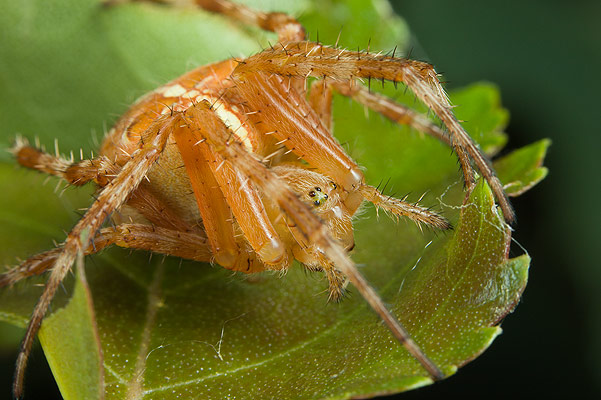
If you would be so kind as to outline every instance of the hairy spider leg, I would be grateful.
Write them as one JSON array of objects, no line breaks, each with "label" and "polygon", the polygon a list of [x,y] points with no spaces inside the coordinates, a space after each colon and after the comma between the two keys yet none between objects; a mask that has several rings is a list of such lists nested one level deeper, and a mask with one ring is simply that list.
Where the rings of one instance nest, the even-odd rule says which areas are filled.
[{"label": "hairy spider leg", "polygon": [[269,218],[258,191],[250,179],[246,177],[218,154],[212,151],[208,145],[203,143],[203,150],[210,159],[210,167],[227,201],[231,208],[237,222],[249,243],[262,262],[271,266],[278,266],[278,269],[285,268],[291,264],[284,245],[280,239]]},{"label": "hairy spider leg", "polygon": [[88,247],[85,254],[93,254],[111,245],[115,245],[124,248],[149,251],[156,253],[177,257],[200,262],[210,262],[213,256],[207,238],[197,233],[177,231],[175,230],[143,224],[121,224],[114,227],[105,228],[100,230],[94,240],[93,244]]},{"label": "hairy spider leg", "polygon": [[332,132],[333,120],[332,110],[333,96],[333,91],[331,85],[325,77],[312,83],[308,98],[310,106],[314,110],[321,121],[324,127],[327,131]]},{"label": "hairy spider leg", "polygon": [[[238,74],[234,73],[233,80],[236,84],[234,89],[240,92],[245,100],[248,107],[248,119],[265,132],[271,134],[300,159],[304,160],[334,180],[350,193],[360,186],[363,179],[363,174],[356,163],[346,155],[345,151],[324,127],[316,113],[312,109],[302,95],[292,88],[288,86],[285,78],[275,74],[270,75],[248,69]],[[348,208],[351,214],[359,207]]]},{"label": "hairy spider leg", "polygon": [[[203,220],[209,240],[217,240],[220,244],[232,242],[227,251],[231,252],[225,260],[216,250],[216,261],[225,268],[250,272],[257,272],[265,268],[254,262],[243,262],[238,258],[248,258],[246,250],[240,249],[234,238],[232,213],[246,238],[263,263],[270,265],[289,264],[286,249],[271,224],[258,193],[252,183],[210,149],[207,143],[190,134],[189,126],[182,126],[175,130],[174,135],[189,176]],[[218,224],[217,229],[213,229],[210,223],[204,218],[215,218]],[[217,215],[215,202],[225,211]],[[211,196],[218,199],[210,199]]]},{"label": "hairy spider leg", "polygon": [[421,364],[434,379],[441,379],[445,376],[414,342],[404,328],[394,317],[386,307],[381,299],[362,276],[339,242],[331,236],[328,229],[305,203],[303,203],[284,181],[253,157],[242,144],[235,140],[231,132],[215,114],[207,102],[202,102],[189,108],[185,113],[185,121],[190,127],[191,134],[198,135],[198,140],[206,139],[211,147],[253,180],[263,193],[277,203],[284,213],[293,220],[307,242],[315,243],[329,260],[344,274],[386,324],[397,339]]},{"label": "hairy spider leg", "polygon": [[[85,255],[95,254],[112,245],[134,250],[144,250],[166,255],[202,262],[208,262],[212,260],[213,254],[206,238],[199,234],[143,224],[121,224],[116,226],[99,230],[91,243],[85,251]],[[58,257],[63,251],[62,246],[45,252],[40,253],[28,259],[16,267],[0,275],[0,287],[11,285],[25,278],[44,273],[54,265]]]},{"label": "hairy spider leg", "polygon": [[233,218],[231,211],[222,193],[205,157],[201,152],[201,148],[191,136],[184,134],[185,126],[174,130],[173,134],[190,180],[204,227],[216,261],[225,268],[233,268],[240,251],[234,236],[235,234],[232,222]]},{"label": "hairy spider leg", "polygon": [[[274,12],[265,13],[227,0],[193,0],[194,4],[203,9],[212,12],[224,15],[234,20],[247,25],[255,26],[267,31],[273,32],[277,34],[280,42],[284,42],[304,40],[305,36],[305,31],[302,25],[294,18],[284,13]],[[104,0],[104,5],[108,6],[112,6],[124,3],[142,2],[163,4],[171,6],[179,6],[171,0]]]},{"label": "hairy spider leg", "polygon": [[262,52],[248,58],[239,64],[232,74],[240,79],[246,79],[260,71],[281,76],[329,78],[337,82],[349,82],[360,78],[385,80],[405,83],[424,104],[431,109],[449,130],[452,146],[459,159],[468,188],[472,188],[475,181],[474,172],[469,161],[470,155],[488,181],[507,221],[512,222],[516,217],[500,182],[495,178],[489,163],[454,116],[450,103],[433,67],[429,64],[417,61],[373,54],[336,49],[310,42],[292,42],[281,46],[266,49]]},{"label": "hairy spider leg", "polygon": [[[123,240],[116,244],[127,248],[149,250],[159,253],[183,257],[207,262],[211,261],[210,252],[205,249],[208,245],[203,231],[183,220],[145,187],[145,182],[142,182],[129,198],[126,204],[134,208],[153,225],[146,228],[139,224],[126,226],[135,228]],[[24,139],[18,138],[17,142],[11,150],[19,164],[63,179],[72,185],[81,186],[91,181],[95,181],[100,187],[104,186],[116,176],[121,167],[111,162],[105,157],[101,156],[95,159],[83,160],[76,163],[58,156],[54,156],[29,145]],[[41,274],[53,266],[54,261],[62,250],[61,247],[30,257],[19,265],[4,273],[0,274],[0,287],[11,285],[30,276]],[[158,242],[158,238],[163,237],[167,243],[180,234],[185,238],[191,235],[198,241],[194,249],[186,244],[186,240],[181,241],[182,250],[168,251],[168,247]],[[106,246],[99,245],[104,241],[96,236],[93,244],[86,250],[86,254],[96,253]],[[154,246],[150,239],[145,239],[141,236],[148,237],[142,229],[152,229],[152,236],[158,237]],[[192,254],[196,251],[209,255],[202,257],[185,257],[181,251]],[[118,230],[116,227],[111,237],[116,237]],[[99,235],[106,231],[101,229]],[[136,240],[136,235],[142,235]]]},{"label": "hairy spider leg", "polygon": [[[82,186],[93,181],[102,188],[114,178],[122,167],[112,162],[103,155],[93,159],[85,159],[78,162],[67,160],[59,156],[55,156],[29,145],[25,139],[18,138],[16,144],[11,150],[19,164],[25,167],[37,170],[63,179],[71,185]],[[143,181],[128,199],[126,204],[136,210],[153,225],[183,232],[195,232],[203,235],[202,229],[183,220],[162,201],[155,196],[147,187],[147,182]]]},{"label": "hairy spider leg", "polygon": [[26,278],[44,273],[53,266],[55,260],[62,251],[62,247],[57,247],[57,248],[41,253],[35,255],[22,262],[9,270],[0,274],[0,287],[10,286]]},{"label": "hairy spider leg", "polygon": [[205,10],[221,14],[247,25],[256,26],[264,30],[273,32],[278,34],[278,41],[282,43],[305,40],[305,29],[297,20],[287,14],[276,12],[265,13],[227,0],[195,0],[196,4]]},{"label": "hairy spider leg", "polygon": [[422,114],[381,94],[373,92],[355,82],[334,82],[326,80],[332,92],[333,90],[344,96],[351,98],[360,104],[384,116],[394,122],[401,125],[407,125],[419,131],[430,135],[448,145],[453,146],[451,140],[448,134]]},{"label": "hairy spider leg", "polygon": [[131,158],[115,178],[102,189],[96,200],[78,222],[68,235],[56,260],[42,294],[35,307],[25,333],[17,360],[13,388],[13,393],[16,398],[22,398],[24,374],[27,362],[35,336],[38,330],[58,287],[72,266],[78,254],[85,251],[92,241],[94,236],[105,220],[114,211],[126,202],[129,196],[144,178],[146,174],[159,157],[162,152],[175,123],[179,120],[180,115],[166,115],[157,119],[147,131],[139,149],[132,154]]}]

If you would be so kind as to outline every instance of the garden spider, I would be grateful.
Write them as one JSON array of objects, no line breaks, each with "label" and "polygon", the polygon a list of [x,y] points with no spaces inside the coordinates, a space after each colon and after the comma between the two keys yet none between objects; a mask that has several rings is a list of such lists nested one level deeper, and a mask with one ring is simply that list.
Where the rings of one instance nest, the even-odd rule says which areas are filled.
[{"label": "garden spider", "polygon": [[[57,289],[80,252],[91,254],[112,244],[207,262],[214,262],[233,270],[249,273],[264,270],[286,270],[295,258],[311,270],[323,270],[329,280],[331,299],[341,298],[347,278],[391,329],[396,337],[435,379],[444,375],[421,351],[358,272],[347,254],[354,246],[351,218],[365,199],[395,216],[405,216],[443,230],[451,227],[445,219],[423,207],[392,198],[365,183],[361,170],[331,135],[331,97],[336,91],[398,122],[413,125],[449,143],[458,155],[468,189],[474,184],[473,161],[492,188],[508,221],[514,217],[501,185],[486,160],[452,114],[449,103],[432,66],[425,63],[388,56],[342,50],[306,41],[303,27],[291,17],[277,13],[264,14],[224,0],[196,0],[200,7],[279,34],[278,44],[244,60],[232,59],[196,69],[141,98],[116,124],[103,143],[99,157],[77,163],[44,153],[20,138],[12,150],[21,165],[61,177],[74,186],[94,181],[101,189],[96,200],[60,247],[33,257],[0,277],[0,287],[52,268],[45,290],[34,310],[18,359],[13,393],[21,396],[23,375],[33,339]],[[450,135],[404,107],[357,84],[356,80],[372,78],[405,83],[443,122]],[[110,215],[116,224],[115,228],[101,228]],[[308,77],[318,78],[307,88]],[[192,190],[195,202],[186,195]]]}]

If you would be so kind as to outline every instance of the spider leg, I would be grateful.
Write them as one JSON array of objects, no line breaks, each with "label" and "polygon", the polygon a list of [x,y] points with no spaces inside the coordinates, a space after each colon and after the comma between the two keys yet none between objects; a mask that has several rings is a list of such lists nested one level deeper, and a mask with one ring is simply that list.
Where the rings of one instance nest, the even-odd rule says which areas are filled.
[{"label": "spider leg", "polygon": [[308,99],[312,109],[316,112],[326,130],[332,133],[332,108],[333,92],[331,83],[326,78],[316,81],[312,84]]},{"label": "spider leg", "polygon": [[240,77],[236,76],[231,77],[236,83],[235,90],[239,91],[245,99],[249,109],[248,118],[254,124],[275,137],[293,153],[313,166],[319,166],[320,172],[334,179],[348,192],[352,192],[363,182],[363,174],[356,163],[347,155],[342,147],[325,128],[318,116],[300,93],[286,85],[286,79],[276,74],[269,75],[260,72],[246,74]]},{"label": "spider leg", "polygon": [[[278,41],[281,43],[304,40],[305,36],[305,31],[302,25],[292,17],[286,14],[275,12],[265,13],[228,0],[194,0],[194,4],[203,9],[212,12],[224,15],[234,20],[247,25],[255,26],[264,30],[270,31],[278,34]],[[103,4],[110,6],[123,3],[134,2],[144,2],[157,3],[169,5],[175,5],[173,1],[165,0],[105,0]]]},{"label": "spider leg", "polygon": [[[235,262],[242,251],[235,241],[231,213],[235,217],[245,237],[256,253],[265,264],[276,265],[289,263],[284,245],[269,220],[258,193],[253,184],[210,148],[202,139],[192,133],[190,127],[184,126],[179,128],[173,133],[187,169],[209,239],[216,248],[216,259],[219,264],[230,269],[242,267],[244,272],[248,272],[262,270],[262,266],[256,263]],[[222,260],[219,251],[221,245],[230,243],[231,255]],[[219,225],[213,230],[212,221]],[[229,217],[223,218],[227,211]]]},{"label": "spider leg", "polygon": [[225,162],[221,156],[212,152],[208,144],[203,143],[206,154],[210,159],[210,166],[228,203],[231,207],[234,216],[249,243],[263,262],[269,265],[289,264],[284,245],[273,227],[257,190],[252,182],[230,164]]},{"label": "spider leg", "polygon": [[372,203],[377,207],[381,208],[388,213],[397,217],[402,216],[407,217],[414,221],[418,224],[422,223],[444,230],[452,228],[451,224],[444,218],[426,208],[420,206],[409,202],[382,194],[379,190],[372,186],[368,185],[361,185],[359,191],[366,200]]},{"label": "spider leg", "polygon": [[[18,138],[11,151],[20,165],[62,178],[71,185],[81,186],[93,180],[101,187],[106,186],[118,173],[121,167],[102,156],[92,159],[88,159],[77,162],[52,155],[30,145],[22,138]],[[151,223],[158,226],[184,232],[202,232],[196,227],[186,222],[173,212],[147,188],[143,181],[127,201],[127,205],[134,208]]]},{"label": "spider leg", "polygon": [[302,25],[292,17],[282,13],[274,12],[266,13],[252,9],[243,5],[226,0],[195,0],[195,3],[200,7],[206,10],[217,13],[222,14],[247,25],[256,26],[264,30],[270,31],[278,34],[278,42],[283,43],[293,41],[304,40],[305,36],[305,31]]},{"label": "spider leg", "polygon": [[445,376],[412,340],[407,332],[386,307],[382,300],[358,271],[352,260],[348,256],[346,250],[330,234],[328,229],[312,211],[288,186],[285,182],[261,163],[239,143],[225,125],[213,112],[208,102],[202,102],[189,108],[185,113],[185,120],[190,128],[191,133],[198,136],[200,140],[205,139],[211,147],[253,180],[264,194],[278,204],[281,209],[294,223],[307,242],[315,244],[324,254],[349,280],[385,323],[399,342],[417,359],[433,378],[440,379]]},{"label": "spider leg", "polygon": [[[426,133],[452,147],[452,142],[448,135],[442,129],[432,122],[425,116],[415,111],[408,107],[380,94],[370,91],[363,86],[352,83],[335,82],[331,84],[331,87],[344,96],[349,97],[368,108],[386,117],[396,123],[403,125],[407,125],[421,132]],[[469,162],[469,160],[460,159],[460,163]]]},{"label": "spider leg", "polygon": [[240,81],[252,81],[259,75],[257,71],[285,76],[301,77],[312,76],[320,78],[325,77],[337,82],[348,82],[363,78],[368,79],[378,79],[405,83],[425,105],[429,107],[448,129],[453,149],[460,159],[466,183],[470,189],[475,182],[473,170],[469,162],[470,156],[488,181],[508,222],[512,222],[516,217],[500,182],[495,178],[489,163],[455,117],[448,99],[435,71],[431,65],[423,62],[368,53],[354,52],[326,47],[318,43],[305,42],[287,43],[283,48],[271,48],[248,58],[237,66],[232,75]]},{"label": "spider leg", "polygon": [[[428,118],[393,100],[382,95],[368,91],[364,87],[360,85],[337,82],[332,85],[340,94],[352,98],[361,104],[379,113],[393,121],[400,124],[406,124],[420,131],[428,134],[452,147],[453,147],[453,140],[447,133],[431,122]],[[474,162],[480,172],[492,188],[503,209],[505,215],[515,218],[509,204],[501,182],[498,178],[488,159],[482,152],[478,146],[470,139],[465,147],[468,155]],[[460,161],[463,170],[470,167],[470,159],[464,157],[458,152]]]},{"label": "spider leg", "polygon": [[195,139],[184,131],[188,128],[184,126],[175,130],[173,135],[187,171],[206,233],[217,263],[226,268],[233,268],[236,264],[236,260],[240,252],[239,246],[236,242],[234,228],[232,223],[233,217],[230,209],[224,197],[205,157]]},{"label": "spider leg", "polygon": [[323,271],[328,281],[328,300],[336,302],[342,300],[346,292],[345,291],[348,281],[343,273],[322,253],[316,251],[315,246],[305,242],[305,239],[297,229],[291,229],[291,232],[298,244],[293,251],[294,257],[308,269],[314,271]]},{"label": "spider leg", "polygon": [[20,264],[1,274],[0,275],[0,287],[10,286],[30,276],[42,274],[53,266],[54,262],[62,250],[60,247],[44,252],[31,257],[24,261]]},{"label": "spider leg", "polygon": [[93,239],[94,234],[99,230],[104,221],[111,213],[122,205],[139,184],[162,152],[174,125],[180,119],[179,115],[166,115],[157,119],[147,131],[140,147],[112,181],[103,188],[96,200],[67,236],[61,252],[57,256],[55,263],[42,295],[35,306],[24,337],[17,360],[15,375],[13,385],[13,393],[15,397],[20,398],[22,393],[24,374],[27,361],[36,334],[58,287],[70,269],[79,252],[85,251]]},{"label": "spider leg", "polygon": [[[83,254],[87,255],[96,253],[111,245],[115,245],[125,248],[148,251],[203,262],[210,262],[212,258],[212,252],[205,237],[196,233],[181,231],[155,226],[140,224],[122,224],[115,227],[101,229]],[[63,250],[62,246],[31,257],[19,265],[0,275],[0,287],[12,285],[23,279],[44,273],[54,265],[56,260]]]},{"label": "spider leg", "polygon": [[[283,47],[284,43],[303,41],[306,37],[306,32],[303,26],[294,18],[284,13],[276,12],[263,12],[229,0],[192,0],[195,5],[207,11],[223,15],[243,24],[255,27],[278,34],[278,44],[276,47]],[[133,2],[146,2],[163,4],[172,6],[176,6],[173,1],[167,0],[105,0],[104,4],[109,6],[122,3]],[[289,77],[289,85],[293,86],[300,92],[306,91],[306,81],[305,77],[300,78],[294,77]]]},{"label": "spider leg", "polygon": [[333,82],[326,78],[313,82],[309,95],[309,103],[318,116],[327,130],[332,132],[332,103],[334,91],[351,98],[359,103],[401,125],[407,125],[421,132],[426,133],[450,146],[453,146],[449,137],[440,127],[433,123],[425,116],[415,111],[408,107],[380,94],[372,92],[361,85],[358,85],[353,82],[344,83],[340,82]]}]

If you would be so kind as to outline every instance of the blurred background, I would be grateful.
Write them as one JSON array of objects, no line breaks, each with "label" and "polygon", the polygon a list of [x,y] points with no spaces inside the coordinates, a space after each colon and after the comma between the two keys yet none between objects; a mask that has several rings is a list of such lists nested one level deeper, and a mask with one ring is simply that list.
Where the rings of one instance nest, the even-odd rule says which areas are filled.
[{"label": "blurred background", "polygon": [[[412,57],[433,63],[439,72],[443,73],[450,89],[481,80],[493,82],[500,87],[503,104],[511,113],[508,148],[516,148],[546,137],[553,140],[545,165],[550,169],[549,176],[532,190],[513,202],[519,218],[514,238],[528,250],[532,258],[529,283],[519,308],[503,322],[504,332],[483,355],[443,383],[388,398],[422,399],[456,395],[465,398],[527,398],[601,398],[601,263],[598,256],[600,217],[598,209],[601,186],[601,111],[601,80],[597,74],[601,69],[601,2],[597,0],[568,2],[557,0],[506,1],[486,2],[471,0],[392,0],[393,7],[408,23],[412,31]],[[29,385],[31,398],[60,398],[42,354],[38,351],[27,374],[34,383]],[[4,389],[10,385],[12,362],[2,364],[0,383]],[[2,354],[2,360],[14,360],[16,354]],[[511,256],[522,254],[520,248],[514,245]]]}]

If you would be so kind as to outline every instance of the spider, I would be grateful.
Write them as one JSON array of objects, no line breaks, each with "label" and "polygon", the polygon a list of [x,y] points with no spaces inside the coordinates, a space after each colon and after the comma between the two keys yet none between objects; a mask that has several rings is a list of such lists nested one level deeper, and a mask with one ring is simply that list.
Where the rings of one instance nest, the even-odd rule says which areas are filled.
[{"label": "spider", "polygon": [[[18,357],[13,390],[16,397],[21,397],[24,372],[35,336],[58,287],[80,253],[93,254],[111,245],[154,252],[204,262],[213,262],[231,270],[250,273],[266,270],[286,271],[295,259],[312,271],[323,271],[328,279],[330,300],[342,298],[347,281],[353,284],[395,336],[436,380],[445,376],[418,347],[357,270],[348,254],[354,247],[352,218],[365,200],[394,216],[406,218],[441,229],[451,228],[446,219],[424,207],[385,195],[365,181],[362,171],[332,135],[331,101],[335,91],[399,123],[409,124],[449,144],[458,156],[468,191],[475,183],[472,161],[491,187],[508,222],[515,218],[502,186],[489,164],[452,113],[449,102],[433,67],[427,63],[386,55],[349,51],[306,40],[304,27],[292,17],[279,13],[262,13],[226,0],[195,0],[198,7],[278,34],[278,43],[246,59],[231,59],[198,68],[159,88],[137,101],[108,133],[96,158],[76,162],[46,153],[19,138],[12,150],[19,164],[59,177],[75,186],[94,181],[100,189],[96,200],[58,248],[34,256],[0,276],[0,286],[10,285],[29,276],[50,270],[50,277],[32,315]],[[447,133],[412,110],[370,90],[357,81],[374,79],[404,83],[444,123]],[[106,218],[112,217],[115,227],[102,228]]]}]

